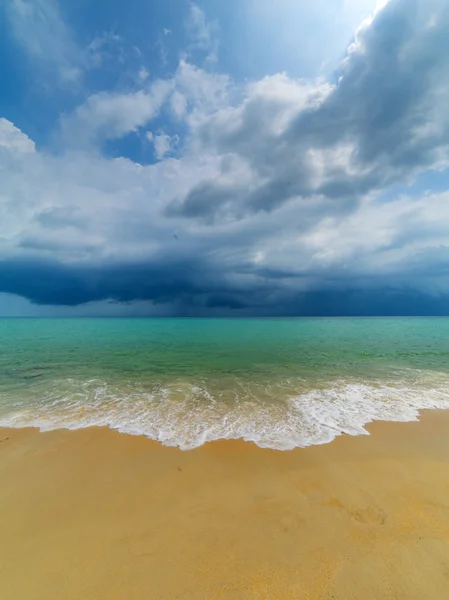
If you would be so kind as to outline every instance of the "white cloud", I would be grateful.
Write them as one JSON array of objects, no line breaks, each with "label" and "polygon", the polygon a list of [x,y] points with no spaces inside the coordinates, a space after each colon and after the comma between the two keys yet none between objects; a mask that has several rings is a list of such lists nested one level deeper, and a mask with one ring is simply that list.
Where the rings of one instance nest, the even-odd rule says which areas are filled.
[{"label": "white cloud", "polygon": [[35,144],[27,135],[23,133],[10,122],[6,119],[0,117],[0,149],[3,148],[7,150],[10,150],[22,152],[35,152]]},{"label": "white cloud", "polygon": [[147,80],[149,76],[150,73],[149,72],[145,67],[142,67],[139,71],[138,76],[140,81],[143,82]]},{"label": "white cloud", "polygon": [[112,139],[121,137],[126,134],[137,130],[157,115],[172,87],[172,82],[159,80],[150,85],[147,89],[127,94],[100,93],[90,96],[86,102],[77,108],[73,114],[63,118],[61,122],[62,133],[67,144],[72,145],[83,145],[92,141]]},{"label": "white cloud", "polygon": [[154,135],[151,131],[146,134],[148,140],[152,142],[153,144],[156,157],[158,160],[162,160],[165,156],[171,153],[175,149],[179,142],[179,136],[177,135],[170,136],[164,133]]},{"label": "white cloud", "polygon": [[218,24],[215,22],[209,22],[204,13],[198,5],[192,3],[190,6],[189,17],[187,23],[187,28],[191,41],[191,48],[200,50],[206,53],[206,61],[209,63],[215,63],[218,59]]},{"label": "white cloud", "polygon": [[19,44],[24,48],[28,55],[37,65],[51,70],[56,73],[58,80],[65,84],[73,84],[77,82],[82,74],[85,58],[83,52],[74,39],[71,31],[65,23],[60,13],[57,0],[7,0],[7,15],[14,35]]},{"label": "white cloud", "polygon": [[174,101],[172,95],[172,110],[178,111],[179,116],[184,110],[188,122],[191,127],[196,127],[203,121],[206,116],[215,112],[220,108],[228,107],[230,102],[231,80],[229,76],[222,74],[210,73],[204,70],[182,58],[179,63],[177,71],[174,77]]},{"label": "white cloud", "polygon": [[[54,156],[41,152],[32,152],[32,141],[8,121],[2,120],[0,124],[1,140],[7,139],[0,165],[5,168],[0,175],[0,254],[3,258],[14,256],[56,257],[67,262],[141,258],[151,256],[172,242],[174,226],[171,220],[164,218],[161,211],[168,203],[205,178],[213,177],[219,171],[219,160],[213,157],[184,157],[180,159],[167,159],[153,165],[142,166],[125,159],[106,159],[86,149],[80,152]],[[176,248],[195,242],[191,235],[197,226],[188,223]]]},{"label": "white cloud", "polygon": [[186,113],[187,109],[187,101],[185,95],[181,93],[176,89],[171,96],[170,101],[171,110],[176,118],[178,120],[182,119]]},{"label": "white cloud", "polygon": [[119,61],[123,59],[122,55],[123,51],[121,47],[122,42],[122,38],[117,34],[109,31],[98,34],[88,45],[84,52],[86,68],[99,69],[109,60],[117,56],[118,52]]},{"label": "white cloud", "polygon": [[[336,216],[323,219],[314,229],[303,236],[301,250],[310,256],[312,269],[325,268],[336,273],[346,270],[354,277],[386,277],[391,276],[394,283],[407,282],[413,269],[431,250],[440,251],[443,258],[443,249],[449,249],[449,191],[424,195],[415,200],[405,195],[401,196],[389,202],[380,202],[375,198],[366,197],[354,214],[343,217]],[[432,273],[435,256],[427,265],[429,281],[438,280],[439,289],[449,290],[449,285],[443,272]],[[426,266],[423,260],[421,272],[417,273],[419,287],[426,279]]]},{"label": "white cloud", "polygon": [[[140,82],[141,88],[136,91],[118,94],[107,92],[93,94],[70,114],[64,115],[61,119],[61,133],[64,144],[70,147],[80,147],[110,139],[119,138],[144,126],[158,115],[161,109],[166,103],[177,120],[184,120],[186,125],[193,129],[197,127],[219,108],[229,106],[230,80],[228,76],[210,73],[188,62],[183,57],[180,61],[177,71],[172,78]],[[159,142],[161,149],[163,142]]]}]

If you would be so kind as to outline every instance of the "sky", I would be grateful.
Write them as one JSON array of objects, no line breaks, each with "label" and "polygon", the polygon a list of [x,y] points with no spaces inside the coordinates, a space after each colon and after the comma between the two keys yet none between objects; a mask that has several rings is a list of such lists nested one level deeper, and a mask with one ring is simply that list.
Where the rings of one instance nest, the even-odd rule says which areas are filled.
[{"label": "sky", "polygon": [[183,0],[0,0],[0,316],[286,316],[449,315],[449,55],[447,48],[449,0],[206,0],[195,3]]}]

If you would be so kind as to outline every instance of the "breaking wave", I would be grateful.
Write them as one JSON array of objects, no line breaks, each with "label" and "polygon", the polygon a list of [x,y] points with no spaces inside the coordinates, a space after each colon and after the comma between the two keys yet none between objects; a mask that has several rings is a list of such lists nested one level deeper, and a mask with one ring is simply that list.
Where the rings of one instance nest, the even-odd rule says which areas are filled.
[{"label": "breaking wave", "polygon": [[44,431],[61,428],[74,429],[96,426],[106,426],[128,434],[143,435],[169,446],[177,446],[186,451],[208,442],[221,439],[241,439],[253,442],[261,447],[285,450],[330,442],[337,436],[343,434],[356,435],[367,434],[365,425],[375,420],[392,421],[416,421],[420,410],[449,408],[449,380],[447,374],[433,371],[410,371],[407,378],[394,382],[351,380],[337,380],[307,388],[302,382],[300,391],[293,393],[294,385],[290,382],[286,385],[235,385],[232,390],[225,390],[202,383],[196,384],[181,382],[153,386],[149,389],[137,383],[116,384],[99,380],[80,381],[73,379],[57,380],[33,387],[24,395],[23,390],[19,397],[4,393],[0,394],[0,426],[17,428],[36,427]]}]

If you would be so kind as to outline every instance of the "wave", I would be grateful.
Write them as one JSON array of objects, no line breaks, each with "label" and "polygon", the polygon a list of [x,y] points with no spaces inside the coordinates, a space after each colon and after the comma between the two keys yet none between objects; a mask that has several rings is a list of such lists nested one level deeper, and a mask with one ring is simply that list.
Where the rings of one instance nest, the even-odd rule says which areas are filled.
[{"label": "wave", "polygon": [[34,388],[29,392],[30,396],[12,399],[3,393],[0,408],[0,427],[36,427],[43,431],[62,428],[75,429],[96,426],[106,426],[128,434],[143,435],[169,446],[177,446],[184,450],[195,448],[207,442],[222,439],[241,439],[253,442],[261,447],[284,450],[331,442],[336,436],[343,434],[355,435],[368,434],[365,425],[373,421],[417,421],[421,409],[449,409],[449,396],[448,375],[444,373],[414,371],[407,381],[388,383],[380,381],[339,380],[294,394],[283,396],[279,385],[250,388],[240,385],[231,392],[211,391],[206,385],[184,382],[155,386],[150,391],[134,383],[117,385],[95,379],[83,382],[72,379],[51,382],[39,392]]}]

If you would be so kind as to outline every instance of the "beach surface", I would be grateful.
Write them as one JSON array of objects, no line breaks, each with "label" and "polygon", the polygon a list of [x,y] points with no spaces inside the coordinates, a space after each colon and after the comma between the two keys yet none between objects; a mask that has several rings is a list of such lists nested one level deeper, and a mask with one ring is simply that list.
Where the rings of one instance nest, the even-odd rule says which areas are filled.
[{"label": "beach surface", "polygon": [[41,433],[33,429],[0,429],[0,575],[2,600],[63,600],[265,599],[337,600],[403,598],[408,600],[445,599],[449,589],[449,411],[426,411],[416,423],[375,423],[369,426],[370,436],[341,436],[330,444],[283,452],[265,449],[240,441],[217,441],[187,452],[139,437],[101,428]]}]

